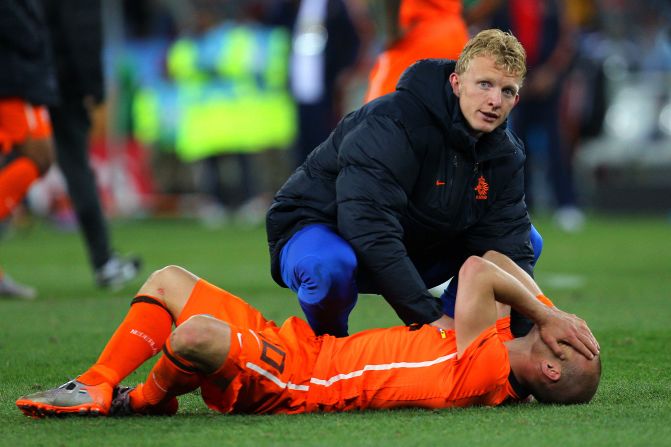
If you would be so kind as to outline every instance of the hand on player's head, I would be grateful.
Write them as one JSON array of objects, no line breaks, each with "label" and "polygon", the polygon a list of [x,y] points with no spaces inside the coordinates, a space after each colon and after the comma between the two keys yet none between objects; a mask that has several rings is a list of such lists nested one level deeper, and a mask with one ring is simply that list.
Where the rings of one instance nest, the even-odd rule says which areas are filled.
[{"label": "hand on player's head", "polygon": [[542,339],[553,353],[561,359],[565,359],[565,352],[561,347],[559,342],[565,342],[576,350],[588,359],[592,359],[599,354],[600,347],[594,336],[585,321],[575,315],[566,313],[555,307],[548,309],[548,317],[543,322],[539,322],[539,330]]}]

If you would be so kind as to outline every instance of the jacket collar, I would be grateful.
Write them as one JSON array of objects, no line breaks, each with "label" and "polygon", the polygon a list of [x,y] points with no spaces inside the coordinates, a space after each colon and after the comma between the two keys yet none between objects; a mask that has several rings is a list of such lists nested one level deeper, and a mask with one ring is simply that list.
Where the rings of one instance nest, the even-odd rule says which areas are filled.
[{"label": "jacket collar", "polygon": [[398,83],[397,89],[407,91],[420,101],[431,114],[442,128],[451,146],[477,163],[508,155],[515,151],[515,147],[507,130],[507,121],[492,132],[477,138],[470,133],[468,125],[460,109],[458,98],[453,92],[448,78],[455,68],[457,62],[445,59],[425,59],[417,62],[405,71]]},{"label": "jacket collar", "polygon": [[508,121],[506,120],[492,132],[483,134],[478,139],[470,132],[470,128],[459,106],[458,98],[452,90],[451,86],[448,81],[445,86],[445,96],[448,106],[449,114],[447,118],[451,124],[446,128],[448,139],[454,148],[463,153],[468,155],[477,163],[509,155],[515,152],[515,147],[511,140],[515,138],[509,134],[507,127]]}]

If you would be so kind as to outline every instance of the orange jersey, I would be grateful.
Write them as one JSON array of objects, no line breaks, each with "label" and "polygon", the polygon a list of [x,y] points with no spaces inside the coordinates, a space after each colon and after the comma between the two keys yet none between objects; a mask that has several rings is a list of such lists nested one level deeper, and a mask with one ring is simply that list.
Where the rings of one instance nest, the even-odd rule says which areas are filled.
[{"label": "orange jersey", "polygon": [[325,340],[311,379],[308,410],[337,411],[415,407],[433,409],[479,405],[498,405],[510,399],[518,399],[509,382],[510,368],[507,350],[497,332],[496,326],[489,327],[470,345],[461,357],[457,357],[455,331],[443,331],[429,325],[413,331],[406,327],[398,327],[368,331],[349,337],[337,339],[329,337]]},{"label": "orange jersey", "polygon": [[310,373],[318,355],[321,344],[321,337],[317,337],[306,322],[295,317],[289,318],[280,328],[272,321],[267,319],[256,309],[241,299],[201,279],[197,282],[191,296],[175,323],[179,326],[193,315],[206,314],[228,323],[231,329],[231,343],[229,355],[223,366],[214,374],[206,378],[201,384],[201,393],[204,401],[211,409],[225,413],[293,413],[305,411],[306,394],[304,389],[309,383]]},{"label": "orange jersey", "polygon": [[201,383],[201,391],[203,399],[209,408],[224,413],[306,413],[307,394],[310,388],[311,373],[318,356],[322,341],[322,337],[317,337],[305,321],[292,317],[279,328],[275,326],[269,326],[258,332],[245,327],[231,325],[231,346],[229,354],[222,368],[214,375]]},{"label": "orange jersey", "polygon": [[457,59],[468,39],[468,32],[467,27],[462,17],[462,8],[461,1],[451,0],[404,0],[399,11],[399,24],[404,33],[403,37],[396,42],[387,50],[380,54],[369,76],[369,86],[365,96],[365,103],[393,91],[404,70],[417,60],[429,58],[438,58]]},{"label": "orange jersey", "polygon": [[36,139],[42,139],[51,137],[52,133],[52,129],[47,108],[43,106],[35,106],[28,103],[19,98],[2,98],[0,101],[0,152],[7,153],[14,145],[21,144],[29,138]]},{"label": "orange jersey", "polygon": [[307,323],[293,316],[280,327],[265,318],[254,308],[238,298],[202,280],[195,286],[207,288],[211,299],[200,308],[197,303],[188,303],[177,324],[196,313],[207,313],[228,322],[231,328],[231,346],[227,360],[217,373],[207,377],[201,386],[203,399],[210,408],[225,413],[295,413],[408,407],[437,408],[476,405],[497,405],[511,399],[519,399],[509,382],[510,369],[507,350],[502,342],[512,338],[509,329],[509,320],[503,320],[486,330],[471,344],[462,357],[457,358],[455,333],[426,325],[417,330],[402,327],[368,330],[349,337],[316,336]]}]

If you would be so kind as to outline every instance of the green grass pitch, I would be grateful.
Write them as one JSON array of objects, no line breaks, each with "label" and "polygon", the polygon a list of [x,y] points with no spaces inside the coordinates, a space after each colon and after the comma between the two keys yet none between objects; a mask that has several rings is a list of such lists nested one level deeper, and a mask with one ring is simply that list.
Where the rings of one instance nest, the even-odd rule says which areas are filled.
[{"label": "green grass pitch", "polygon": [[[13,402],[22,394],[59,385],[84,370],[97,356],[125,312],[140,280],[120,292],[108,293],[95,289],[78,233],[61,233],[42,223],[16,231],[0,243],[0,263],[17,279],[35,285],[41,293],[35,302],[0,300],[0,446],[101,446],[246,445],[339,446],[360,445],[573,446],[635,446],[671,445],[671,223],[661,218],[591,216],[583,233],[569,235],[560,233],[543,217],[534,220],[545,239],[544,251],[537,268],[537,280],[559,307],[585,317],[602,345],[603,375],[600,389],[591,405],[567,407],[534,405],[431,411],[416,410],[289,416],[223,416],[207,410],[197,394],[180,397],[180,413],[175,417],[29,419],[19,412]],[[145,257],[144,275],[167,264],[178,264],[243,297],[278,322],[300,311],[291,293],[274,285],[269,276],[264,229],[248,229],[232,226],[217,230],[206,230],[193,221],[145,220],[114,223],[113,232],[116,246]],[[352,331],[399,323],[380,296],[362,296],[351,318]],[[148,364],[125,380],[129,385],[143,380],[148,370]]]}]

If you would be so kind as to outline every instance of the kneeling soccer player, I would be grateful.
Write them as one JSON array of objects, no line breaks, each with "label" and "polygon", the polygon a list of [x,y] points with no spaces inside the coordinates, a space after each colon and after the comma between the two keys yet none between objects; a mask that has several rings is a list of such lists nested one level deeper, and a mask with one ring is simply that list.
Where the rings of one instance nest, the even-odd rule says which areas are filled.
[{"label": "kneeling soccer player", "polygon": [[[316,336],[307,323],[294,316],[279,327],[242,300],[179,267],[171,265],[153,273],[138,292],[127,315],[94,365],[74,380],[59,387],[20,398],[15,404],[27,415],[37,417],[72,413],[110,415],[142,414],[171,415],[178,411],[177,396],[200,387],[203,399],[210,408],[225,413],[293,413],[410,407],[435,408],[477,405],[496,405],[533,396],[540,402],[580,403],[589,401],[595,393],[600,379],[599,346],[584,321],[553,306],[542,294],[535,282],[508,258],[496,252],[487,252],[483,257],[470,257],[460,270],[458,295],[453,330],[444,330],[430,325],[367,330],[348,337]],[[510,310],[509,305],[536,323],[529,335],[514,340],[509,329],[509,317],[496,318]],[[162,349],[163,353],[143,383],[132,389],[118,384],[135,369]]]}]

